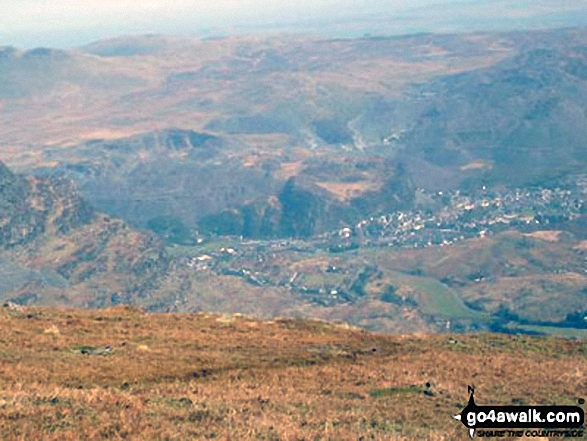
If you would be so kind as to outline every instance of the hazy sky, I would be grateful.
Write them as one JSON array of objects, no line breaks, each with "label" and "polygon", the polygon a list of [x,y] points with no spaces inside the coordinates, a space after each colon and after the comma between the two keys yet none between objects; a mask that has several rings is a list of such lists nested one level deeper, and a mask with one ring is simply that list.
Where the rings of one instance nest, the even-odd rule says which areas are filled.
[{"label": "hazy sky", "polygon": [[438,0],[298,0],[291,1],[275,0],[176,0],[169,1],[155,0],[0,0],[0,28],[8,32],[32,31],[50,31],[93,27],[118,28],[156,27],[167,22],[215,25],[224,23],[237,24],[249,21],[259,22],[325,17],[330,15],[343,16],[373,12],[401,10],[411,7],[443,2]]},{"label": "hazy sky", "polygon": [[[477,5],[486,6],[503,0],[297,0],[290,1],[276,0],[56,0],[0,0],[0,45],[35,46],[72,46],[103,38],[126,34],[149,33],[190,33],[202,35],[205,29],[244,27],[254,30],[254,26],[273,25],[277,28],[281,25],[322,21],[326,23],[341,20],[371,16],[393,18],[414,9],[425,7],[445,8]],[[587,0],[536,0],[530,3],[554,4],[558,6],[587,4]],[[529,0],[511,0],[510,3],[526,4]]]}]

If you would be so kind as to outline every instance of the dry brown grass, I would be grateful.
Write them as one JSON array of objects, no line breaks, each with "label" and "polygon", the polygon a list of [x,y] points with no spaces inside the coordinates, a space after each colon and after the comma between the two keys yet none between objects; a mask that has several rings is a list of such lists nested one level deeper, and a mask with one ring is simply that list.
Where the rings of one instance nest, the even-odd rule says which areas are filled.
[{"label": "dry brown grass", "polygon": [[280,164],[280,168],[275,174],[276,177],[283,180],[286,180],[292,177],[296,176],[302,171],[304,164],[301,160],[296,162],[288,162]]},{"label": "dry brown grass", "polygon": [[492,168],[492,164],[487,162],[481,161],[474,161],[470,163],[460,167],[460,170],[464,171],[469,170],[490,169]]},{"label": "dry brown grass", "polygon": [[551,230],[545,230],[543,231],[538,231],[531,233],[525,234],[524,236],[542,240],[549,242],[558,242],[563,231]]},{"label": "dry brown grass", "polygon": [[381,187],[381,182],[372,182],[365,181],[361,182],[321,182],[317,183],[318,186],[328,191],[334,197],[343,202],[349,201],[351,199],[357,197],[366,192],[371,191],[378,191]]},{"label": "dry brown grass", "polygon": [[[0,372],[0,424],[3,439],[39,440],[116,439],[224,439],[308,440],[407,439],[451,440],[466,439],[465,430],[450,418],[466,401],[466,384],[475,383],[481,403],[508,404],[517,398],[532,403],[575,403],[577,391],[587,390],[585,367],[587,343],[562,340],[496,336],[414,337],[380,336],[320,322],[284,320],[263,323],[241,316],[146,314],[134,309],[118,308],[102,311],[61,311],[45,309],[4,310],[0,311]],[[82,354],[82,348],[111,345],[106,355]],[[428,380],[435,395],[430,397],[420,392]]]}]

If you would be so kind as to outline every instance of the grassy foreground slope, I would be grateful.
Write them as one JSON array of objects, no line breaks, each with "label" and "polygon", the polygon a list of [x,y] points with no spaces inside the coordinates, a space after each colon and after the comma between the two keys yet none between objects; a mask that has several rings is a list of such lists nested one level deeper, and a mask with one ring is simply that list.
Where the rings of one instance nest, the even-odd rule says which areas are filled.
[{"label": "grassy foreground slope", "polygon": [[466,430],[450,417],[461,410],[467,400],[467,384],[476,384],[478,404],[547,403],[574,404],[587,387],[587,341],[493,335],[449,336],[385,336],[322,322],[282,319],[264,323],[244,317],[201,314],[147,314],[131,308],[85,311],[6,307],[0,310],[0,427],[3,439],[179,439],[255,439],[278,440],[415,439],[448,440],[466,439]]}]

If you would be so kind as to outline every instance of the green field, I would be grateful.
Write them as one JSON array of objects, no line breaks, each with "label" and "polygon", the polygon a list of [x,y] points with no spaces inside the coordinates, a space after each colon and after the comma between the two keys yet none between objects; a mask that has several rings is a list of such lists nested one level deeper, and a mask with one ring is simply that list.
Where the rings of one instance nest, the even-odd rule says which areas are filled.
[{"label": "green field", "polygon": [[393,279],[414,289],[417,293],[421,309],[424,314],[437,316],[439,315],[451,319],[486,321],[491,319],[489,315],[484,313],[472,310],[465,305],[456,292],[451,289],[437,280],[431,278],[409,275],[399,272],[391,272]]},{"label": "green field", "polygon": [[525,331],[534,332],[538,332],[558,337],[587,339],[587,329],[568,328],[548,326],[530,325],[520,325],[515,328]]}]

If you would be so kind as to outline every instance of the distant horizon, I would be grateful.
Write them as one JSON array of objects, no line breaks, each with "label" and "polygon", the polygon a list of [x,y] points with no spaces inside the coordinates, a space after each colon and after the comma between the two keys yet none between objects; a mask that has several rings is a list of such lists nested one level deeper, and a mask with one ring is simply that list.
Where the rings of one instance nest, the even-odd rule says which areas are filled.
[{"label": "distant horizon", "polygon": [[477,31],[500,31],[561,28],[587,25],[587,4],[580,0],[567,0],[556,4],[543,0],[454,0],[448,3],[437,0],[396,0],[392,2],[381,0],[369,0],[359,7],[349,0],[324,0],[317,2],[302,1],[285,7],[273,0],[257,0],[244,6],[235,0],[201,1],[196,7],[182,0],[169,5],[159,0],[144,1],[139,9],[127,0],[117,2],[90,0],[84,8],[75,7],[71,0],[56,0],[51,7],[38,0],[4,0],[0,6],[0,46],[12,46],[24,49],[43,47],[66,49],[82,46],[98,41],[128,36],[159,35],[211,38],[245,35],[269,35],[286,33],[315,34],[330,37],[345,37],[406,35],[425,32],[438,33],[459,33]]}]

